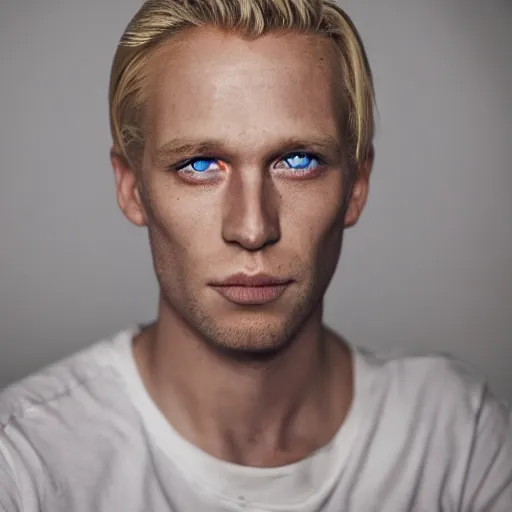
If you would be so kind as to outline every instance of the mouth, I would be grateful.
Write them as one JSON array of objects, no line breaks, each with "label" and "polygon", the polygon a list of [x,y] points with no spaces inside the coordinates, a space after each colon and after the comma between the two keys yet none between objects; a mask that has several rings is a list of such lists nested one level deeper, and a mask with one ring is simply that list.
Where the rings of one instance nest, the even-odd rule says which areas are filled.
[{"label": "mouth", "polygon": [[264,274],[259,274],[251,276],[246,274],[236,274],[222,281],[210,284],[211,287],[227,300],[235,304],[242,305],[263,305],[275,301],[280,298],[293,281],[289,279],[281,279]]}]

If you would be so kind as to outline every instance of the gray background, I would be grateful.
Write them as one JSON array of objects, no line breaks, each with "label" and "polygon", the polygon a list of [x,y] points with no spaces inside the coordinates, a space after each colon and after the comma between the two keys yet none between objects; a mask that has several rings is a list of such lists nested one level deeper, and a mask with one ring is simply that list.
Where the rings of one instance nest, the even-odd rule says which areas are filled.
[{"label": "gray background", "polygon": [[[377,157],[368,207],[359,225],[347,234],[342,261],[328,294],[326,320],[357,344],[371,348],[394,347],[407,352],[447,351],[465,360],[487,376],[498,393],[512,401],[512,199],[512,3],[505,0],[341,0],[362,32],[374,70],[380,116],[376,145]],[[52,361],[137,322],[151,320],[155,314],[157,293],[145,231],[130,226],[117,209],[108,157],[107,88],[110,63],[118,39],[141,0],[1,0],[0,11],[0,387]]]}]

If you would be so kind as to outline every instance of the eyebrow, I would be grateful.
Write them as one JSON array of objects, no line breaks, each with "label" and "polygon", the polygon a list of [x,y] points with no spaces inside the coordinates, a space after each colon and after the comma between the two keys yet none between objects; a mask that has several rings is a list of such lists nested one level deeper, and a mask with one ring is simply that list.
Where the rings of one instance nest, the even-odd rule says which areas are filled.
[{"label": "eyebrow", "polygon": [[152,164],[157,166],[169,164],[169,160],[179,158],[182,156],[211,153],[216,152],[224,148],[224,144],[220,141],[216,140],[196,141],[184,139],[173,139],[160,146],[154,153],[152,159]]},{"label": "eyebrow", "polygon": [[[152,156],[152,164],[158,166],[167,166],[169,162],[174,161],[182,157],[188,157],[196,155],[204,155],[209,153],[213,154],[221,152],[231,153],[223,140],[211,139],[201,141],[197,141],[190,139],[178,139],[168,141],[155,150]],[[287,152],[303,149],[331,155],[341,155],[342,150],[339,142],[333,137],[329,135],[322,135],[303,138],[297,137],[277,139],[267,153],[272,158]]]}]

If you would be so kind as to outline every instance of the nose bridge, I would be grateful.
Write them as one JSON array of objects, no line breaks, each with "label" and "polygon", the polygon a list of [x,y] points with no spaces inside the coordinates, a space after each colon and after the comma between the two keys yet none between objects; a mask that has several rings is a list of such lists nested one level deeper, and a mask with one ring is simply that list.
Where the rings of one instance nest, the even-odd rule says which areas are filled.
[{"label": "nose bridge", "polygon": [[280,236],[279,217],[279,197],[272,181],[265,171],[255,166],[246,167],[232,170],[224,201],[224,210],[222,231],[224,240],[229,243],[237,243],[245,249],[253,251],[260,249],[279,240]]}]

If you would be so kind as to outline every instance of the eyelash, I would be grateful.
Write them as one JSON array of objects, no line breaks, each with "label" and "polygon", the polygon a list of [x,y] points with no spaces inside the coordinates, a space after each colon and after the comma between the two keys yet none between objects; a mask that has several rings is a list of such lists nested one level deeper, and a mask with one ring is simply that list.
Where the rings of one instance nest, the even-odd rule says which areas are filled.
[{"label": "eyelash", "polygon": [[[285,162],[295,157],[303,158],[307,158],[311,161],[317,160],[315,167],[300,169],[301,168],[284,167],[278,172],[281,174],[300,177],[313,175],[316,170],[325,164],[325,161],[318,155],[314,153],[303,151],[296,151],[287,154],[277,162]],[[222,169],[211,171],[206,170],[200,171],[194,169],[186,170],[187,167],[201,161],[213,163],[224,162],[220,159],[215,157],[205,156],[191,158],[173,167],[175,171],[187,176],[192,180],[199,181],[203,181],[211,179],[211,174],[218,174]],[[205,174],[205,178],[198,177]]]}]

